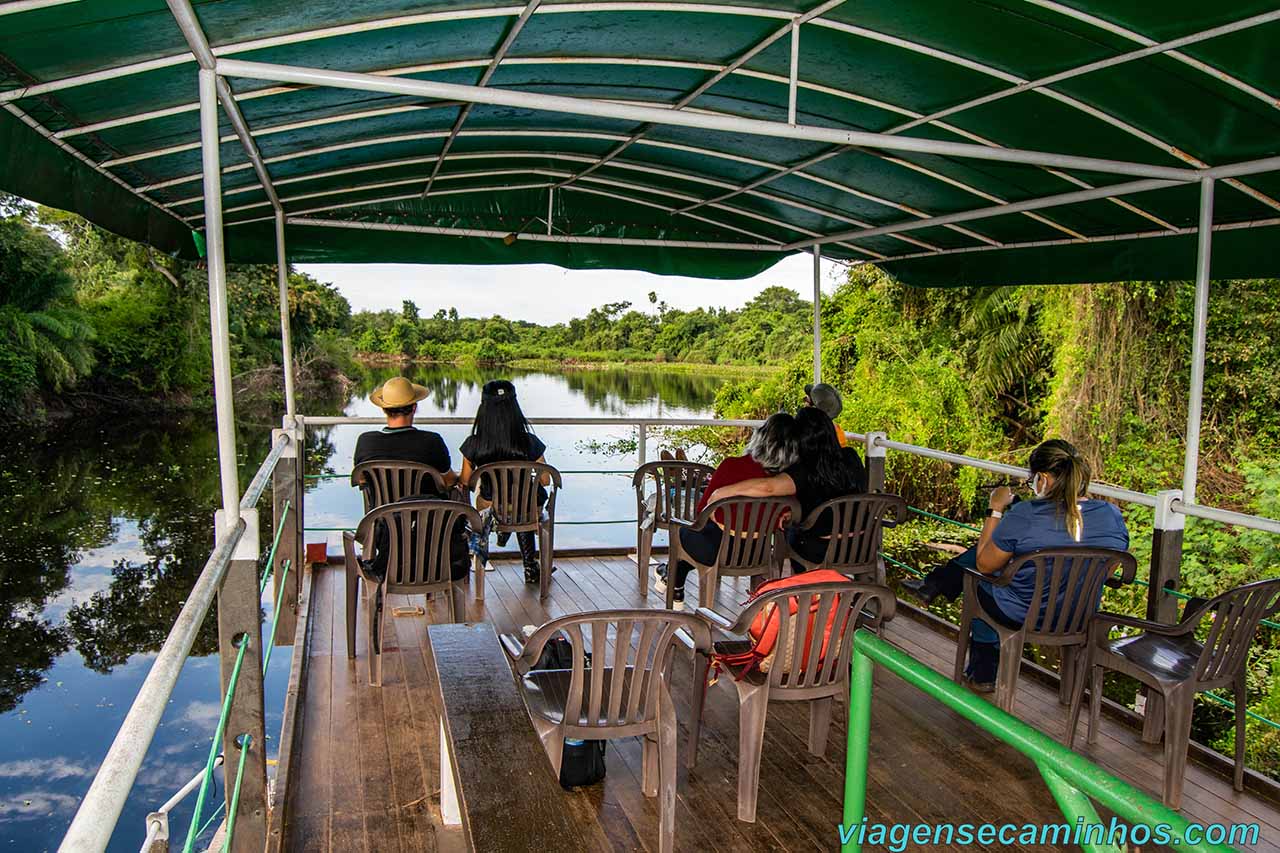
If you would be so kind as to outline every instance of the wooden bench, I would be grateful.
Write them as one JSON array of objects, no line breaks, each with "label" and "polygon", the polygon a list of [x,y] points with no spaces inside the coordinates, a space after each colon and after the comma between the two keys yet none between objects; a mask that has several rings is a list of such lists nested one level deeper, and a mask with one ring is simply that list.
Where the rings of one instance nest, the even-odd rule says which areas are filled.
[{"label": "wooden bench", "polygon": [[440,702],[441,750],[441,810],[445,825],[461,825],[470,850],[498,853],[502,851],[565,851],[569,853],[611,849],[595,809],[585,793],[562,790],[534,729],[511,669],[491,624],[432,624],[427,630]]}]

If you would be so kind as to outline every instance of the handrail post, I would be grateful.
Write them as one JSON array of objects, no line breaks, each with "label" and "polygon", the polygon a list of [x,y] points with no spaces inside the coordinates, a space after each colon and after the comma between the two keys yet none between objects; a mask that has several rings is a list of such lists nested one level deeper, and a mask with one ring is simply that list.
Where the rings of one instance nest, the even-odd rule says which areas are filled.
[{"label": "handrail post", "polygon": [[870,724],[874,665],[872,660],[854,646],[851,677],[842,822],[840,828],[842,853],[858,853],[862,850],[861,835],[857,831],[865,815],[865,806],[869,752]]},{"label": "handrail post", "polygon": [[[241,509],[240,514],[246,525],[218,592],[217,603],[218,640],[223,701],[229,688],[235,689],[223,737],[222,751],[229,759],[224,764],[224,787],[228,810],[231,810],[237,763],[228,757],[241,753],[240,740],[245,733],[251,737],[235,818],[236,831],[232,840],[231,853],[261,853],[266,844],[267,790],[265,744],[265,700],[263,687],[261,613],[258,574],[259,550],[259,529],[257,509]],[[232,685],[231,680],[242,636],[248,636],[248,647],[236,683]],[[216,520],[219,529],[229,522],[219,510]]]},{"label": "handrail post", "polygon": [[287,436],[290,440],[274,470],[272,483],[273,529],[279,536],[274,563],[266,569],[273,574],[273,600],[280,613],[280,626],[277,630],[275,645],[291,645],[295,631],[297,606],[299,599],[299,571],[290,571],[282,584],[281,569],[286,560],[293,569],[300,569],[304,556],[302,542],[302,526],[299,522],[303,481],[298,471],[298,461],[301,450],[300,431],[293,427],[293,419],[285,416],[285,428],[271,431],[273,444],[281,436]]},{"label": "handrail post", "polygon": [[[1146,619],[1171,625],[1177,621],[1177,600],[1169,591],[1178,589],[1180,584],[1180,570],[1186,517],[1172,507],[1174,502],[1182,499],[1183,491],[1175,489],[1157,492],[1152,538],[1151,561],[1149,570],[1146,615]],[[1143,687],[1139,701],[1139,709],[1143,717],[1142,741],[1149,743],[1159,743],[1163,730],[1164,714],[1160,695]]]},{"label": "handrail post", "polygon": [[637,446],[638,464],[643,466],[646,462],[647,450],[647,426],[643,423],[637,424],[638,434],[638,441]]},{"label": "handrail post", "polygon": [[888,438],[885,432],[868,432],[865,441],[865,454],[867,481],[867,491],[872,492],[883,491],[885,486],[885,461],[887,448],[880,443]]}]

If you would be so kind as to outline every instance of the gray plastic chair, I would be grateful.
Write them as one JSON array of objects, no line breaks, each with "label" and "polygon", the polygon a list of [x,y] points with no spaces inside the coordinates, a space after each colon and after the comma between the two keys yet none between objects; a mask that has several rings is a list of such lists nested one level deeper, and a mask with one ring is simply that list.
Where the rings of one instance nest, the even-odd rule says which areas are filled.
[{"label": "gray plastic chair", "polygon": [[[713,467],[696,462],[663,460],[643,464],[634,472],[632,484],[636,494],[637,510],[637,560],[639,589],[642,596],[647,595],[649,563],[654,535],[659,530],[666,530],[670,536],[675,521],[692,519],[714,471]],[[646,516],[646,486],[652,486],[655,497],[651,525],[647,527],[641,526]]]},{"label": "gray plastic chair", "polygon": [[[465,614],[465,601],[461,585],[466,581],[452,579],[453,531],[463,521],[478,527],[479,514],[466,503],[441,500],[404,500],[376,508],[364,516],[354,533],[343,534],[344,555],[348,576],[354,574],[372,588],[366,598],[369,631],[370,685],[379,686],[381,678],[382,622],[386,594],[425,594],[448,592],[450,622]],[[380,521],[388,531],[388,555],[386,575],[380,579],[369,572],[369,562],[356,557],[355,546],[358,540],[364,555],[373,555],[376,530]],[[347,657],[354,658],[355,594],[347,597]]]},{"label": "gray plastic chair", "polygon": [[[495,532],[533,532],[537,533],[540,555],[540,599],[545,600],[549,594],[554,548],[555,498],[562,487],[561,473],[555,468],[545,463],[523,461],[508,461],[486,464],[476,469],[471,480],[471,487],[478,495],[483,482],[489,483]],[[474,573],[477,599],[484,598],[484,567],[477,565]],[[538,490],[544,473],[548,478],[546,505],[539,507]]]},{"label": "gray plastic chair", "polygon": [[[973,620],[981,619],[998,634],[999,661],[994,702],[1002,710],[1012,713],[1024,644],[1061,648],[1059,700],[1065,705],[1069,702],[1074,681],[1083,675],[1079,653],[1087,648],[1091,622],[1100,603],[1103,585],[1118,586],[1132,582],[1136,572],[1136,559],[1130,554],[1115,550],[1073,546],[1064,548],[1042,549],[1013,557],[998,574],[988,575],[966,569],[953,679],[961,683]],[[1007,586],[1030,563],[1034,576],[1027,621],[1017,629],[1002,625],[985,614],[977,595],[978,582],[983,579],[996,586]]]},{"label": "gray plastic chair", "polygon": [[[1246,672],[1249,650],[1261,621],[1280,611],[1280,577],[1243,585],[1197,605],[1189,603],[1181,621],[1174,626],[1106,612],[1095,615],[1086,661],[1091,677],[1088,743],[1096,743],[1105,669],[1123,673],[1151,688],[1146,707],[1147,720],[1154,725],[1144,725],[1143,741],[1158,742],[1163,727],[1165,771],[1162,796],[1165,805],[1179,809],[1184,780],[1195,694],[1231,685],[1234,693],[1235,721],[1234,790],[1243,792],[1247,705]],[[1081,677],[1073,692],[1067,745],[1073,743],[1085,686]],[[1138,628],[1141,633],[1113,640],[1110,635],[1115,628]],[[1207,616],[1212,618],[1206,632],[1201,626]]]},{"label": "gray plastic chair", "polygon": [[[666,611],[622,609],[563,616],[541,626],[523,645],[509,635],[501,641],[521,675],[520,683],[533,722],[557,777],[560,771],[565,737],[595,740],[637,736],[645,737],[642,758],[642,787],[645,797],[659,796],[659,852],[668,853],[674,849],[677,720],[671,693],[672,663],[675,649],[680,645],[695,653],[695,660],[705,661],[711,644],[710,628],[696,615]],[[568,637],[573,653],[573,668],[565,670],[532,670],[549,639],[562,632]],[[693,686],[695,701],[690,739],[697,737],[696,722],[700,716],[705,670],[698,668]],[[585,653],[593,654],[587,667]]]},{"label": "gray plastic chair", "polygon": [[865,575],[867,581],[886,586],[884,563],[879,554],[883,527],[903,521],[906,517],[907,505],[904,499],[897,495],[877,493],[842,496],[829,500],[813,509],[799,526],[800,531],[810,531],[826,513],[831,519],[831,532],[824,558],[818,562],[807,561],[792,549],[789,554],[790,559],[810,570],[817,568],[831,569],[854,578]]},{"label": "gray plastic chair", "polygon": [[[746,497],[736,496],[719,500],[707,505],[691,523],[672,519],[669,559],[670,580],[667,585],[666,606],[670,610],[674,604],[674,575],[678,561],[684,560],[695,567],[699,579],[699,606],[712,608],[722,577],[778,577],[787,552],[782,526],[786,518],[799,518],[800,505],[793,497]],[[719,510],[724,520],[723,533],[716,558],[711,564],[702,564],[685,553],[680,542],[679,530],[683,528],[698,531],[715,522],[713,517]]]},{"label": "gray plastic chair", "polygon": [[430,465],[405,460],[373,459],[361,463],[353,469],[350,481],[352,486],[360,488],[366,513],[377,507],[409,497],[433,495],[444,497],[447,492],[442,473]]},{"label": "gray plastic chair", "polygon": [[[371,459],[356,465],[351,473],[350,484],[360,490],[366,514],[378,507],[410,497],[446,497],[447,491],[442,474],[432,466],[416,462],[392,459]],[[354,644],[359,573],[347,560],[345,572],[345,585],[348,641],[350,649]]]},{"label": "gray plastic chair", "polygon": [[[834,699],[848,696],[853,636],[858,627],[878,628],[881,621],[893,617],[897,599],[888,587],[850,581],[804,584],[766,593],[751,602],[733,623],[710,608],[700,607],[696,613],[727,633],[745,636],[757,615],[766,608],[777,608],[779,627],[773,660],[767,673],[728,667],[739,697],[738,820],[755,822],[761,757],[769,701],[806,701],[810,703],[809,752],[820,757],[825,754]],[[749,650],[748,640],[717,642],[712,648],[721,655]],[[823,627],[833,619],[826,654],[822,654]],[[819,630],[809,631],[811,608],[817,608],[811,623]],[[794,602],[797,614],[790,612]]]}]

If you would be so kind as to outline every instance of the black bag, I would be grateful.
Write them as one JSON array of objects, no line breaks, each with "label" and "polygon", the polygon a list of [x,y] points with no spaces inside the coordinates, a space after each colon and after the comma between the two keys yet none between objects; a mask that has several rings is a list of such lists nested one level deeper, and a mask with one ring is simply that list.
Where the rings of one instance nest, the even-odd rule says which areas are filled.
[{"label": "black bag", "polygon": [[[605,756],[606,740],[595,740],[566,739],[564,743],[559,782],[564,789],[600,783],[605,778],[606,772]],[[532,670],[570,670],[573,666],[573,648],[569,640],[561,634],[549,639]],[[591,656],[589,652],[585,656],[585,666],[590,668]]]}]

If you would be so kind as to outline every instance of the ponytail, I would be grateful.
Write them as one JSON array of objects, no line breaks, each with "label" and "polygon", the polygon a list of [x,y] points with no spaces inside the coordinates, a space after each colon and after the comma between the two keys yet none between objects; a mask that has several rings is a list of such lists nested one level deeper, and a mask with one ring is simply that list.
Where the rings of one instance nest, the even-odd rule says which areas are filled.
[{"label": "ponytail", "polygon": [[1087,463],[1071,444],[1061,439],[1051,439],[1040,444],[1031,454],[1029,464],[1032,474],[1044,473],[1053,475],[1054,481],[1044,499],[1053,500],[1059,512],[1065,515],[1066,529],[1075,541],[1080,541],[1083,534],[1083,521],[1078,501],[1085,496],[1091,479],[1091,472]]}]

